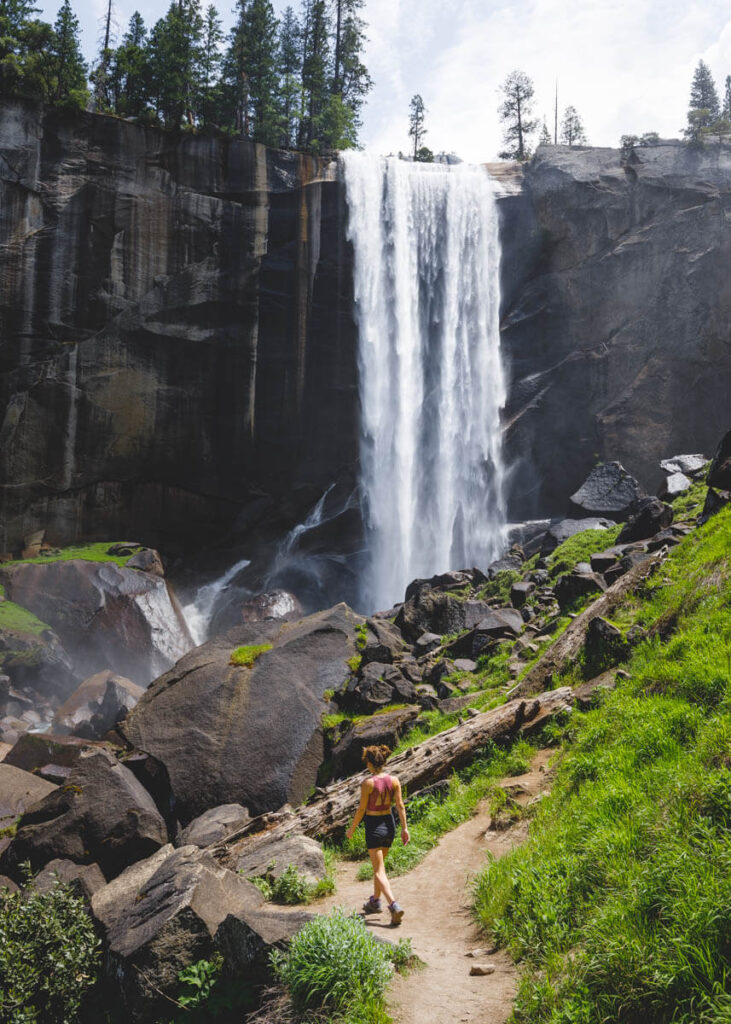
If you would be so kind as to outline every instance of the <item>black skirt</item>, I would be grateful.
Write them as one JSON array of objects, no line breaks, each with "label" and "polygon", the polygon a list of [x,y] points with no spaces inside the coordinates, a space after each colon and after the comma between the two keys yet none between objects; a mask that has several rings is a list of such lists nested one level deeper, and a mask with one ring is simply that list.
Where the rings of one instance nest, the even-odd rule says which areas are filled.
[{"label": "black skirt", "polygon": [[395,834],[395,823],[391,813],[379,815],[370,815],[366,814],[364,818],[367,849],[390,848],[394,840]]}]

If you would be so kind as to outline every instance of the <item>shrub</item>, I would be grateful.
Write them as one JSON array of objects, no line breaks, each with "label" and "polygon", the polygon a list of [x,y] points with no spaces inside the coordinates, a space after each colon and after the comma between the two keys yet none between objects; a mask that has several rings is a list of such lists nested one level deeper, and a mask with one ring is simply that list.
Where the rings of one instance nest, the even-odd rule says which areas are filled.
[{"label": "shrub", "polygon": [[233,651],[230,658],[230,664],[238,666],[250,667],[256,661],[258,657],[272,649],[272,644],[267,643],[259,645],[254,645],[240,646]]},{"label": "shrub", "polygon": [[382,1008],[382,999],[393,972],[390,952],[386,945],[376,940],[359,917],[347,915],[342,908],[335,908],[330,914],[316,917],[305,925],[294,938],[285,952],[271,951],[270,961],[277,977],[284,985],[295,1007],[302,1009],[328,1008],[336,1013],[356,1016],[359,1009],[369,1007]]},{"label": "shrub", "polygon": [[42,894],[28,887],[12,894],[8,889],[0,890],[0,1020],[13,1024],[65,1024],[77,1019],[85,996],[96,980],[100,955],[100,944],[82,899],[68,886],[59,884]]}]

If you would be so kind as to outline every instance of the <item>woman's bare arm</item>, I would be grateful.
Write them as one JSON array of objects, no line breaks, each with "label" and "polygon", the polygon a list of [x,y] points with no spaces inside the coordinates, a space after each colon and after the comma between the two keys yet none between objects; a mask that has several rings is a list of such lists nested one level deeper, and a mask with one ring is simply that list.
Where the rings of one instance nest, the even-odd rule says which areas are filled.
[{"label": "woman's bare arm", "polygon": [[402,842],[406,845],[409,841],[410,836],[407,827],[406,814],[401,787],[399,780],[393,777],[394,787],[394,800],[399,817],[401,825]]},{"label": "woman's bare arm", "polygon": [[360,823],[366,812],[370,793],[373,788],[373,781],[368,779],[361,784],[361,789],[360,802],[355,814],[353,822],[351,826],[346,833],[348,839],[352,838],[353,834]]}]

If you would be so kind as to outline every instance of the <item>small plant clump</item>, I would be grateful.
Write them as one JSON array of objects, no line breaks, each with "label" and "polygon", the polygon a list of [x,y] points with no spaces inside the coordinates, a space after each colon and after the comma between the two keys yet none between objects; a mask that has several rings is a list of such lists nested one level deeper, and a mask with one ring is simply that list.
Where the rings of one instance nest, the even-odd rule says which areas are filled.
[{"label": "small plant clump", "polygon": [[16,893],[0,888],[0,1019],[8,1024],[65,1024],[77,1020],[86,996],[96,981],[100,960],[100,942],[82,899],[67,885],[57,884],[47,892],[41,894],[28,886],[31,876],[28,869],[25,886]]},{"label": "small plant clump", "polygon": [[324,850],[326,871],[325,877],[313,883],[293,864],[289,864],[279,877],[272,879],[265,877],[254,877],[248,878],[259,890],[267,901],[288,905],[307,904],[318,898],[332,894],[335,890],[334,874],[335,858],[333,851],[326,846]]},{"label": "small plant clump", "polygon": [[232,653],[230,659],[230,664],[237,666],[250,667],[263,654],[273,649],[271,643],[256,645],[246,645],[236,648]]},{"label": "small plant clump", "polygon": [[315,917],[296,934],[286,951],[273,950],[269,957],[276,976],[285,988],[295,1008],[300,1011],[327,1009],[339,1019],[359,1021],[363,1024],[381,1024],[386,1020],[384,994],[394,970],[391,951],[386,943],[380,943],[370,934],[361,918],[348,914],[341,908],[336,908],[328,914]]}]

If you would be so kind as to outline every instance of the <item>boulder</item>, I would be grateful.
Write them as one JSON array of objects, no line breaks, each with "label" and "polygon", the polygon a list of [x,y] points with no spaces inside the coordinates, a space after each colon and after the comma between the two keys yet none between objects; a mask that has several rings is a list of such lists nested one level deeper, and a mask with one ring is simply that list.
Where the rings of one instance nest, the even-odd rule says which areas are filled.
[{"label": "boulder", "polygon": [[591,571],[598,573],[603,573],[616,563],[623,549],[618,547],[613,547],[591,555],[590,562]]},{"label": "boulder", "polygon": [[475,625],[489,606],[485,602],[472,600],[461,600],[447,593],[422,587],[406,601],[396,616],[395,624],[408,642],[415,643],[424,632],[434,633],[439,635],[456,633]]},{"label": "boulder", "polygon": [[416,701],[416,693],[414,685],[396,666],[373,662],[361,667],[358,675],[350,679],[345,689],[338,694],[338,702],[345,708],[359,713],[370,714],[383,708],[392,703],[410,703]]},{"label": "boulder", "polygon": [[724,436],[720,442],[710,466],[706,480],[708,487],[723,491],[731,491],[731,429]]},{"label": "boulder", "polygon": [[130,557],[126,564],[126,569],[134,569],[145,572],[160,578],[164,578],[165,572],[161,557],[156,550],[149,548],[142,548]]},{"label": "boulder", "polygon": [[496,608],[489,609],[476,626],[474,633],[475,637],[484,637],[490,639],[514,639],[523,631],[524,623],[520,612],[513,608]]},{"label": "boulder", "polygon": [[106,750],[94,749],[82,752],[65,785],[51,792],[22,815],[15,838],[3,858],[5,865],[15,870],[27,859],[36,871],[57,858],[68,859],[80,864],[97,863],[107,878],[112,878],[130,864],[149,855],[168,841],[165,824],[152,799],[130,772]]},{"label": "boulder", "polygon": [[580,532],[591,529],[606,529],[615,525],[614,521],[604,518],[587,518],[583,519],[564,519],[552,524],[543,537],[541,548],[541,555],[548,555],[566,540]]},{"label": "boulder", "polygon": [[331,755],[332,779],[344,777],[362,770],[361,754],[364,747],[383,744],[393,749],[404,734],[417,718],[420,711],[418,707],[413,707],[376,714],[354,724],[343,734],[333,749]]},{"label": "boulder", "polygon": [[470,570],[456,570],[436,575],[427,579],[415,579],[407,586],[404,600],[407,601],[416,596],[424,590],[446,591],[462,589],[466,586],[472,586],[486,581],[485,575],[475,568]]},{"label": "boulder", "polygon": [[302,617],[303,609],[297,597],[285,590],[277,589],[272,591],[259,594],[245,602],[241,608],[241,620],[246,623],[257,623],[272,619],[290,621]]},{"label": "boulder", "polygon": [[570,502],[582,512],[589,515],[608,517],[621,520],[626,518],[633,503],[639,498],[644,496],[644,492],[636,479],[618,462],[610,462],[596,466],[581,486],[571,497]]},{"label": "boulder", "polygon": [[246,808],[239,804],[233,803],[213,808],[193,820],[181,833],[181,841],[183,845],[193,845],[200,848],[204,848],[218,842],[244,824],[249,820],[249,814]]},{"label": "boulder", "polygon": [[454,663],[454,667],[457,671],[474,673],[477,669],[477,664],[474,660],[466,658],[457,658]]},{"label": "boulder", "polygon": [[698,520],[700,526],[708,520],[708,519],[731,501],[731,492],[719,491],[709,488],[706,494],[703,508]]},{"label": "boulder", "polygon": [[629,654],[629,645],[619,628],[601,616],[597,616],[591,620],[588,626],[585,641],[585,650],[587,665],[591,671],[601,672],[623,660]]},{"label": "boulder", "polygon": [[528,581],[519,581],[512,584],[510,592],[510,596],[511,604],[516,608],[522,608],[526,603],[530,595],[535,589],[535,583]]},{"label": "boulder", "polygon": [[613,584],[618,579],[630,571],[633,567],[646,559],[648,554],[643,550],[632,550],[624,554],[622,558],[607,569],[603,574],[606,582],[609,585]]},{"label": "boulder", "polygon": [[439,658],[428,670],[424,675],[424,681],[435,686],[446,676],[451,675],[456,671],[455,663],[449,659]]},{"label": "boulder", "polygon": [[507,571],[520,572],[524,561],[524,556],[522,550],[514,548],[508,553],[499,559],[492,562],[487,568],[486,573],[488,579],[492,580],[501,573]]},{"label": "boulder", "polygon": [[184,620],[172,601],[165,580],[149,573],[119,567],[116,563],[70,560],[38,564],[23,564],[0,569],[0,583],[4,584],[9,598],[27,608],[56,631],[82,677],[88,677],[113,665],[115,670],[143,686],[171,665],[192,647],[192,640]]},{"label": "boulder", "polygon": [[109,749],[108,745],[75,737],[59,736],[48,733],[24,733],[5,757],[5,763],[21,768],[28,772],[39,772],[47,765],[54,765],[71,768],[76,764],[83,752],[95,749]]},{"label": "boulder", "polygon": [[69,655],[57,634],[32,615],[25,616],[21,614],[20,618],[15,619],[11,625],[0,624],[0,669],[16,690],[29,692],[37,700],[45,699],[57,702],[65,699],[78,685],[80,678]]},{"label": "boulder", "polygon": [[230,968],[243,978],[254,978],[254,968],[269,947],[291,938],[310,915],[269,911],[255,886],[237,874],[219,865],[210,855],[189,844],[175,850],[168,844],[148,859],[134,864],[92,897],[91,910],[103,939],[105,983],[116,995],[127,1020],[141,1024],[170,1017],[170,1002],[179,992],[178,974],[184,967],[222,951]]},{"label": "boulder", "polygon": [[418,637],[414,644],[414,650],[417,657],[421,657],[432,652],[440,647],[442,642],[441,635],[429,632],[425,632]]},{"label": "boulder", "polygon": [[[274,810],[286,803],[298,804],[312,791],[325,752],[321,720],[325,690],[338,690],[348,677],[347,661],[356,653],[356,629],[363,619],[343,604],[292,623],[275,622],[238,627],[207,642],[184,657],[175,668],[155,681],[119,728],[133,746],[155,757],[168,771],[176,815],[184,826],[208,809],[225,803],[240,802],[253,814]],[[257,657],[251,666],[231,665],[231,654],[240,646],[261,643],[262,630],[273,648]]]},{"label": "boulder", "polygon": [[81,865],[69,860],[55,859],[47,864],[34,878],[32,884],[34,889],[42,893],[50,891],[58,884],[70,885],[89,902],[94,894],[107,884],[104,876],[97,864]]},{"label": "boulder", "polygon": [[603,578],[597,573],[579,573],[574,571],[560,576],[555,584],[554,591],[559,604],[562,609],[568,607],[577,599],[598,594],[606,590],[606,584]]},{"label": "boulder", "polygon": [[634,504],[616,541],[621,544],[650,538],[660,531],[670,526],[673,520],[673,510],[671,506],[665,504],[656,497],[646,497],[640,499]]},{"label": "boulder", "polygon": [[707,461],[706,457],[702,454],[690,454],[686,455],[678,455],[660,462],[660,467],[669,475],[680,473],[695,479],[702,478]]},{"label": "boulder", "polygon": [[250,842],[234,848],[235,852],[229,861],[229,866],[245,878],[265,878],[269,881],[274,881],[280,877],[291,864],[311,885],[326,877],[326,867],[322,847],[315,839],[296,833],[283,837],[257,837]]},{"label": "boulder", "polygon": [[4,762],[0,762],[0,831],[13,825],[15,821],[24,811],[56,790],[56,786],[35,775]]},{"label": "boulder", "polygon": [[131,681],[106,669],[84,681],[56,712],[51,727],[56,735],[70,734],[89,739],[101,739],[121,721],[144,694],[144,689]]},{"label": "boulder", "polygon": [[676,498],[689,490],[692,486],[692,481],[684,473],[678,472],[665,477],[657,491],[657,496],[663,501],[671,502]]},{"label": "boulder", "polygon": [[371,662],[392,663],[396,657],[402,654],[404,650],[404,642],[399,631],[394,624],[382,619],[370,618],[366,621],[367,628],[365,644],[360,649],[363,665]]}]

